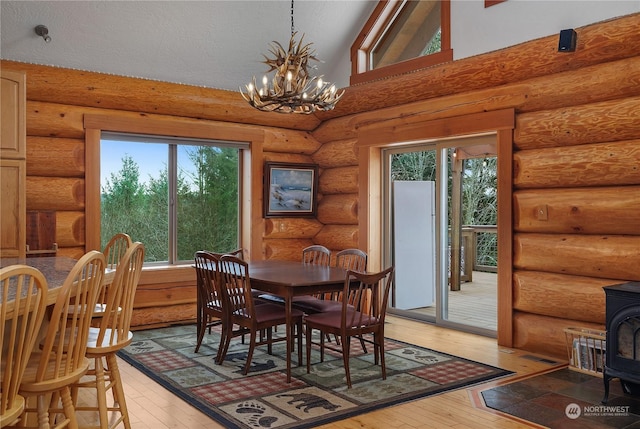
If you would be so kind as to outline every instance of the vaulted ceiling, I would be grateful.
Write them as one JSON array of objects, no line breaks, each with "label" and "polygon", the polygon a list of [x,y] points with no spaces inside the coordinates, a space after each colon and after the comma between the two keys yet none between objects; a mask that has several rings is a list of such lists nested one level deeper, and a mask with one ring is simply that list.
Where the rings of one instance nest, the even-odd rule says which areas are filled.
[{"label": "vaulted ceiling", "polygon": [[[263,75],[267,68],[261,62],[273,40],[287,46],[291,33],[291,4],[290,0],[248,1],[239,0],[163,1],[21,1],[3,0],[0,4],[1,11],[0,55],[2,59],[180,83],[235,91],[255,77]],[[331,1],[297,0],[294,5],[294,26],[299,35],[304,32],[306,42],[312,42],[318,58],[322,60],[315,72],[341,87],[348,86],[350,70],[349,50],[360,30],[377,4],[376,0],[351,0]],[[37,25],[47,25],[51,41],[47,43],[33,31]]]}]

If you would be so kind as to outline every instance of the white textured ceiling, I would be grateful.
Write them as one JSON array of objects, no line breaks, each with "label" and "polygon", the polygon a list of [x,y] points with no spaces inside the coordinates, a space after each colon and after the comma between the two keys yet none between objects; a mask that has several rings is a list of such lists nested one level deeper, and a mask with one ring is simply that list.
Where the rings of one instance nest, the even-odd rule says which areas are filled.
[{"label": "white textured ceiling", "polygon": [[[230,90],[236,90],[255,76],[260,77],[267,68],[261,62],[272,41],[279,41],[286,49],[291,33],[291,0],[245,1],[241,0],[163,1],[130,0],[120,1],[19,1],[1,0],[0,5],[0,58],[10,60],[165,81]],[[294,6],[294,23],[299,35],[304,32],[306,42],[311,42],[321,63],[317,63],[317,74],[341,87],[348,86],[350,69],[349,54],[350,47],[377,3],[373,0],[296,0]],[[52,41],[48,43],[34,33],[34,28],[40,24],[47,25]]]}]

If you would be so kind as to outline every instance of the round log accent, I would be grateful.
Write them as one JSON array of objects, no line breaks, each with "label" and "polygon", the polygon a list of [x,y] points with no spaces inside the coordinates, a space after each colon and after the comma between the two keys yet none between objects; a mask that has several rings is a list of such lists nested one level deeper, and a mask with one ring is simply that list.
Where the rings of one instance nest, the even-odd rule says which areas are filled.
[{"label": "round log accent", "polygon": [[59,247],[65,247],[84,246],[85,242],[85,216],[84,211],[58,211],[56,214],[56,240]]},{"label": "round log accent", "polygon": [[322,229],[323,225],[315,219],[305,218],[267,218],[265,221],[265,233],[264,238],[271,239],[311,239]]},{"label": "round log accent", "polygon": [[[515,311],[513,321],[513,347],[526,350],[531,352],[554,357],[564,361],[568,361],[568,355],[564,330],[565,328],[576,327],[576,321],[567,319],[544,316]],[[603,330],[605,325],[595,323],[579,322],[579,327]]]},{"label": "round log accent", "polygon": [[80,259],[86,252],[84,247],[59,247],[56,256],[67,257],[75,259]]},{"label": "round log accent", "polygon": [[535,149],[617,141],[635,139],[640,138],[640,96],[583,105],[517,115],[514,133],[514,147],[518,150]]},{"label": "round log accent", "polygon": [[32,136],[70,138],[79,139],[84,138],[85,131],[83,122],[84,114],[89,113],[104,113],[104,109],[82,107],[74,105],[55,104],[38,101],[27,101],[27,135]]},{"label": "round log accent", "polygon": [[358,193],[353,194],[336,194],[324,195],[318,206],[318,212],[317,217],[320,222],[326,225],[330,224],[345,225],[358,225]]},{"label": "round log accent", "polygon": [[514,276],[513,306],[515,310],[547,316],[569,319],[587,322],[605,324],[605,295],[602,288],[609,285],[618,284],[620,280],[604,279],[598,279],[587,277],[527,271],[515,271]]},{"label": "round log accent", "polygon": [[31,176],[54,177],[84,177],[85,167],[84,139],[73,139],[29,136],[27,138],[26,175]]},{"label": "round log accent", "polygon": [[328,168],[323,171],[319,178],[319,192],[324,195],[331,194],[340,194],[357,193],[359,182],[358,180],[359,166],[347,166],[349,167]]},{"label": "round log accent", "polygon": [[294,163],[304,163],[309,164],[313,163],[312,159],[308,155],[302,154],[288,154],[276,152],[265,152],[263,157],[265,162],[271,162]]},{"label": "round log accent", "polygon": [[331,141],[324,144],[313,155],[313,160],[323,168],[330,168],[352,166],[358,166],[358,150],[356,146],[357,140],[352,139],[350,140],[343,140]]},{"label": "round log accent", "polygon": [[314,244],[319,244],[333,250],[337,249],[356,248],[358,247],[358,225],[325,225],[319,233],[314,238]]},{"label": "round log accent", "polygon": [[85,192],[84,179],[72,178],[28,176],[26,182],[26,196],[27,210],[66,210],[75,211],[84,209]]},{"label": "round log accent", "polygon": [[514,229],[519,232],[561,233],[576,234],[635,234],[640,236],[640,224],[639,220],[640,206],[640,186],[628,186],[624,187],[557,189],[553,189],[518,191],[514,193]]},{"label": "round log accent", "polygon": [[640,264],[640,236],[573,235],[559,234],[527,234],[519,233],[514,236],[514,268],[529,271],[538,271],[608,279],[618,279],[622,281],[640,281],[640,273],[637,268]]},{"label": "round log accent", "polygon": [[289,154],[299,154],[310,155],[317,151],[321,145],[313,136],[306,132],[292,131],[282,131],[270,130],[265,132],[265,139],[263,145],[263,150],[267,152],[279,152]]},{"label": "round log accent", "polygon": [[312,240],[298,239],[264,239],[263,244],[265,259],[301,261],[302,257],[302,250],[306,247],[315,244]]},{"label": "round log accent", "polygon": [[613,142],[556,148],[537,149],[520,151],[514,154],[514,187],[522,189],[535,188],[564,187],[584,187],[622,185],[640,185],[640,140],[636,140]]},{"label": "round log accent", "polygon": [[149,326],[161,326],[181,322],[191,322],[196,320],[196,315],[197,307],[195,303],[190,304],[182,304],[157,307],[138,308],[134,308],[132,315],[131,326],[139,328]]}]

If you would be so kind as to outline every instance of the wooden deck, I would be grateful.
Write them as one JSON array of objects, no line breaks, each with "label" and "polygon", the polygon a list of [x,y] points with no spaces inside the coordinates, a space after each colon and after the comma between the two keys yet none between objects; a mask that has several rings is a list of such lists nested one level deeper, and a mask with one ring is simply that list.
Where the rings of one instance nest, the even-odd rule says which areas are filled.
[{"label": "wooden deck", "polygon": [[[472,282],[463,282],[459,291],[449,291],[449,311],[448,320],[455,322],[492,330],[497,330],[497,273],[492,273],[473,271]],[[417,313],[435,317],[436,313],[436,306],[431,307],[425,307],[413,310]]]}]

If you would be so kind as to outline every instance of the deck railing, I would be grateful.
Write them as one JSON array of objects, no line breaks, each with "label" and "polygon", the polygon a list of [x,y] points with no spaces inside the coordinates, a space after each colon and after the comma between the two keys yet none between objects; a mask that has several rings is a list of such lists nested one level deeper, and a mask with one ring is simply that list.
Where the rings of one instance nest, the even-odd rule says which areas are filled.
[{"label": "deck railing", "polygon": [[463,227],[463,235],[470,236],[470,250],[473,254],[467,253],[467,256],[472,261],[473,271],[493,272],[497,272],[497,225],[468,225]]}]

